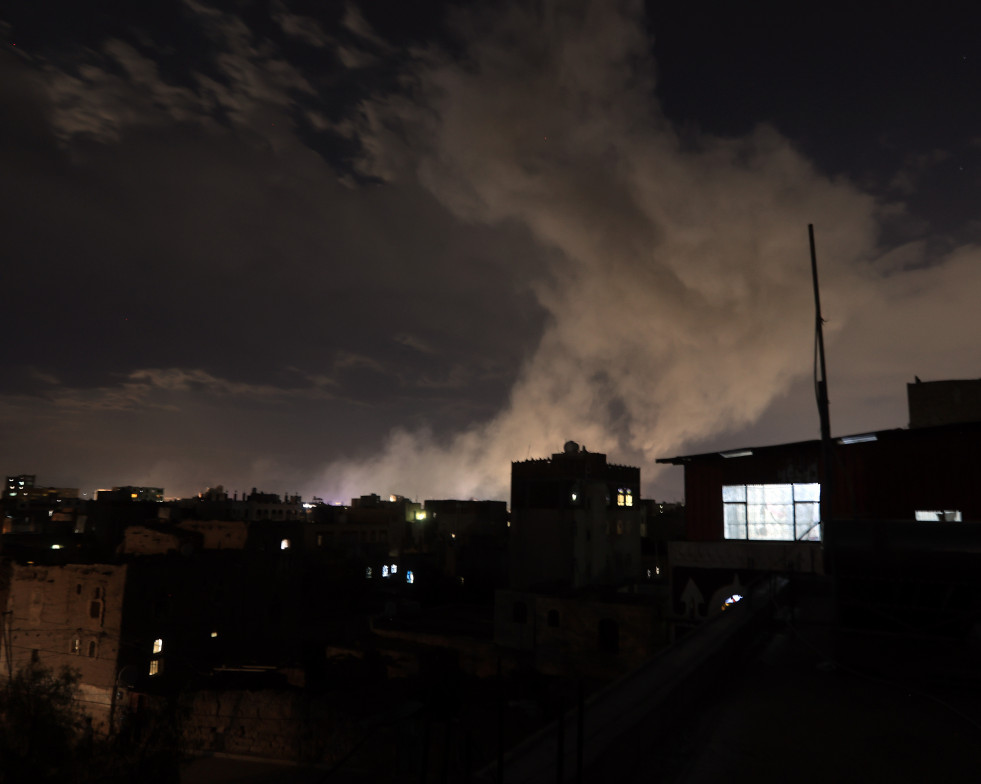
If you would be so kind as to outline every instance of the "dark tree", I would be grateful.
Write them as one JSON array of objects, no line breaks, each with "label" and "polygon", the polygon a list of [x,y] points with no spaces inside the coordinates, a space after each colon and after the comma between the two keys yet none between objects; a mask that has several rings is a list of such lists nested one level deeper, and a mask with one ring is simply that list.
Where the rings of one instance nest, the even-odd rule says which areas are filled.
[{"label": "dark tree", "polygon": [[19,784],[25,782],[71,781],[79,760],[78,755],[81,749],[91,746],[87,724],[75,701],[78,678],[76,671],[66,668],[57,673],[39,663],[31,662],[18,671],[0,690],[0,784]]}]

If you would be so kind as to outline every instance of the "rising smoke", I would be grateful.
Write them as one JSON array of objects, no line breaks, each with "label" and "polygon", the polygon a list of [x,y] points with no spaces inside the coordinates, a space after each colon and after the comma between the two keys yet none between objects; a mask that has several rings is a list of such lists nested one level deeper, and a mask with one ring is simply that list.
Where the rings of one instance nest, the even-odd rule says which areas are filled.
[{"label": "rising smoke", "polygon": [[605,3],[516,4],[505,12],[457,19],[456,31],[467,44],[464,57],[429,50],[416,53],[404,78],[412,94],[387,95],[364,103],[356,128],[367,154],[360,162],[363,173],[384,178],[415,177],[461,220],[492,224],[514,222],[526,228],[553,261],[546,277],[530,283],[550,317],[537,349],[523,368],[506,407],[494,418],[441,443],[428,433],[396,431],[381,455],[354,467],[335,463],[324,477],[341,497],[370,486],[470,497],[507,497],[509,461],[550,454],[571,437],[620,461],[639,461],[648,473],[655,458],[672,454],[691,441],[752,422],[796,379],[810,371],[813,319],[806,225],[819,225],[829,300],[859,302],[876,279],[867,261],[873,257],[877,230],[875,201],[851,185],[826,179],[779,134],[765,125],[745,139],[679,138],[660,112],[655,98],[654,71],[640,3],[621,3],[617,10]]}]

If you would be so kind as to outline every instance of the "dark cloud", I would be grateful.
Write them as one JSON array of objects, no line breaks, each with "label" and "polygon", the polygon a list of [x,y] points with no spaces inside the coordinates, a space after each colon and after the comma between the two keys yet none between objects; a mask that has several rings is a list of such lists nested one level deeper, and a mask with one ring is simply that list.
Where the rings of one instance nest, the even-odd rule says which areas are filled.
[{"label": "dark cloud", "polygon": [[1,291],[9,339],[1,350],[0,433],[9,472],[33,471],[44,482],[81,485],[147,483],[184,495],[217,483],[343,498],[374,490],[420,496],[505,497],[510,461],[557,450],[568,437],[643,468],[649,491],[678,496],[678,479],[657,474],[654,458],[709,444],[810,437],[817,429],[808,387],[813,327],[806,225],[817,225],[836,431],[902,425],[905,380],[976,375],[978,315],[971,302],[981,258],[962,233],[931,234],[915,202],[920,184],[957,159],[956,147],[913,149],[875,191],[819,165],[771,121],[725,133],[678,126],[662,109],[648,22],[639,2],[510,4],[452,9],[430,39],[392,22],[402,12],[352,4],[328,14],[290,2],[236,9],[187,0],[164,20],[90,26],[74,46],[56,34],[0,61],[0,96],[16,110],[0,122],[0,161],[7,183],[0,200],[7,265]]}]

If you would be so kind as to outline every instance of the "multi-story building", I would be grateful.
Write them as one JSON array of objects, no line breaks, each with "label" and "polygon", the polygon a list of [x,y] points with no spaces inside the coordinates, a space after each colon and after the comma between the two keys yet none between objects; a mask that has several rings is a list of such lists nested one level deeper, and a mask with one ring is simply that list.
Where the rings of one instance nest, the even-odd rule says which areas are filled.
[{"label": "multi-story building", "polygon": [[636,578],[641,567],[640,527],[642,518],[639,468],[608,463],[605,454],[589,452],[570,440],[562,452],[545,459],[512,463],[510,554],[510,586],[520,590],[536,587],[564,589],[592,586],[616,586]]},{"label": "multi-story building", "polygon": [[118,665],[127,566],[103,564],[71,564],[58,566],[21,564],[8,560],[0,563],[0,604],[3,627],[0,636],[0,660],[3,676],[8,677],[31,661],[40,662],[54,670],[67,666],[79,673],[79,701],[97,730],[107,731],[113,706],[118,674]]}]

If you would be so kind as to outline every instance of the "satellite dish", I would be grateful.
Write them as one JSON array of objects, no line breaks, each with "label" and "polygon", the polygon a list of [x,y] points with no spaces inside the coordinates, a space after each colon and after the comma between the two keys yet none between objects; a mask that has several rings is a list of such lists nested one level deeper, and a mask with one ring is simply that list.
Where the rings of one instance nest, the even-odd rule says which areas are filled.
[{"label": "satellite dish", "polygon": [[565,442],[564,449],[564,453],[567,455],[574,455],[578,454],[580,449],[579,444],[574,441],[570,441]]}]

